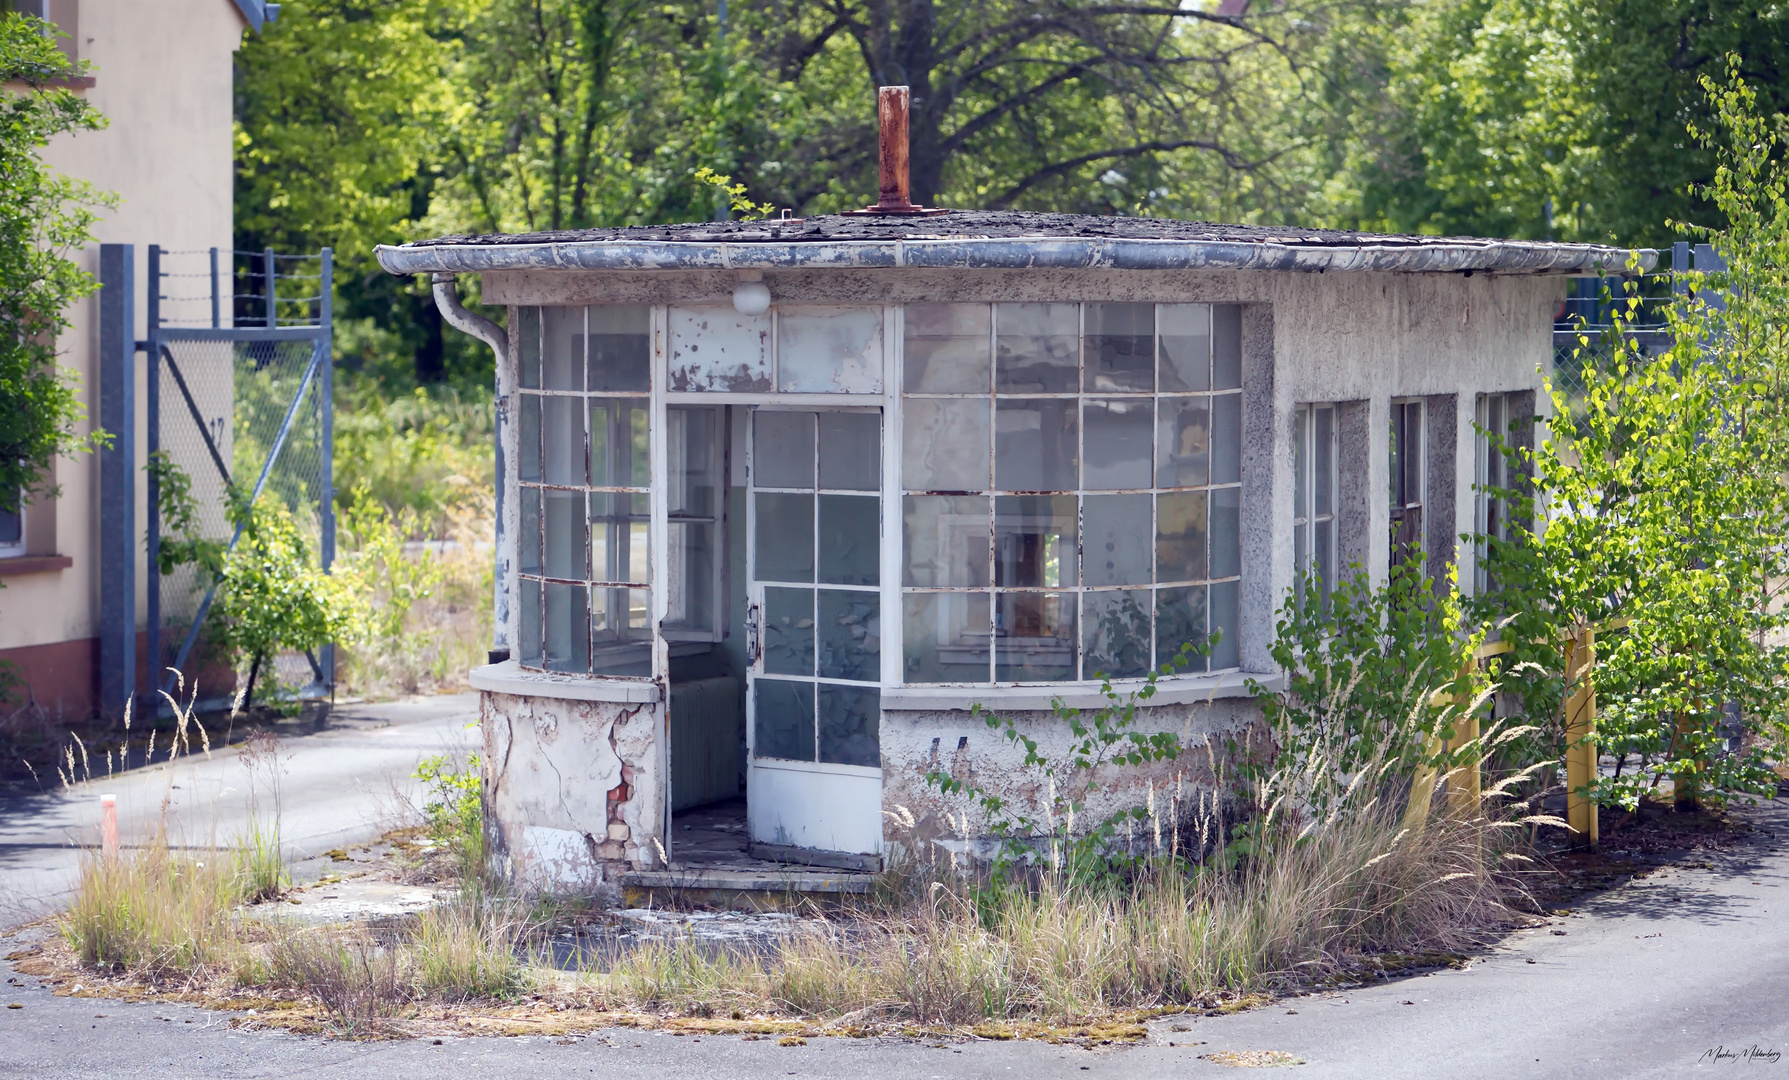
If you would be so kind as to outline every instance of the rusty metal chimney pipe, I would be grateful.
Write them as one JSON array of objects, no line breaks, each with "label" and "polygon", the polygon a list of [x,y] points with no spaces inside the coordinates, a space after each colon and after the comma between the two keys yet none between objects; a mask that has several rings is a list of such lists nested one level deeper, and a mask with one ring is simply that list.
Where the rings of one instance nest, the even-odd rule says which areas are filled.
[{"label": "rusty metal chimney pipe", "polygon": [[845,212],[856,215],[916,215],[927,216],[949,212],[943,209],[918,206],[910,202],[909,147],[909,115],[910,91],[908,86],[884,86],[878,88],[877,107],[879,138],[879,199],[877,203],[862,210]]},{"label": "rusty metal chimney pipe", "polygon": [[914,209],[910,199],[909,157],[909,137],[908,128],[910,91],[908,86],[885,86],[878,89],[880,196],[877,208],[880,212],[907,213]]}]

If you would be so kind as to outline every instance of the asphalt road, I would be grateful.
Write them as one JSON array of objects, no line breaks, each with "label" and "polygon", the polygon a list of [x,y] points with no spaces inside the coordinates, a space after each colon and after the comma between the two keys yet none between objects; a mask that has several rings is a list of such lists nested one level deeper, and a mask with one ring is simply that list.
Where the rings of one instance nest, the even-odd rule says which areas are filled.
[{"label": "asphalt road", "polygon": [[1286,1051],[1305,1061],[1284,1074],[1293,1077],[1407,1077],[1590,1078],[1789,1073],[1789,852],[1789,804],[1778,801],[1755,812],[1762,828],[1748,840],[1699,866],[1668,870],[1586,903],[1575,913],[1513,936],[1465,970],[1440,972],[1376,986],[1288,1000],[1272,1008],[1224,1017],[1171,1018],[1156,1022],[1148,1046],[1086,1050],[1035,1043],[944,1043],[821,1037],[793,1047],[731,1037],[685,1037],[629,1030],[607,1030],[567,1044],[540,1038],[417,1040],[360,1044],[227,1028],[227,1015],[188,1007],[57,997],[26,976],[0,987],[0,1000],[23,1008],[0,1010],[0,1075],[38,1078],[379,1076],[382,1080],[454,1080],[495,1075],[685,1078],[882,1077],[949,1078],[1162,1077],[1235,1075],[1201,1056],[1220,1051]]},{"label": "asphalt road", "polygon": [[122,843],[128,845],[165,828],[171,843],[206,845],[234,840],[249,828],[252,805],[265,822],[277,804],[282,844],[289,860],[300,860],[346,844],[368,841],[398,821],[418,789],[410,775],[424,756],[446,752],[467,753],[477,747],[477,694],[471,693],[338,707],[319,730],[282,737],[271,762],[244,755],[241,745],[63,788],[53,778],[44,793],[0,801],[0,928],[48,913],[71,890],[77,878],[80,847],[98,844],[101,794],[116,795]]}]

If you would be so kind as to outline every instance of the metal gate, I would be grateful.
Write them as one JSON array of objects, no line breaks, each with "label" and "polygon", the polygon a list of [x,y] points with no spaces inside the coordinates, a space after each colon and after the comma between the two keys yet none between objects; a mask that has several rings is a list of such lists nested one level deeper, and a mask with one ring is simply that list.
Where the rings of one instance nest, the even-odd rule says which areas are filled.
[{"label": "metal gate", "polygon": [[[271,252],[232,252],[227,277],[220,274],[219,250],[169,251],[150,245],[147,255],[147,339],[138,345],[146,357],[146,451],[177,467],[189,481],[199,536],[236,546],[243,529],[229,520],[231,491],[256,499],[268,493],[283,503],[312,542],[326,571],[334,558],[331,249],[312,255],[282,255]],[[159,475],[149,471],[146,497],[146,647],[151,685],[172,691],[177,669],[191,681],[202,658],[196,648],[217,587],[193,565],[181,565],[165,576],[159,572],[159,554],[171,524],[161,519]],[[308,686],[301,696],[327,696],[334,685],[333,646],[319,652],[268,658],[282,682]]]}]

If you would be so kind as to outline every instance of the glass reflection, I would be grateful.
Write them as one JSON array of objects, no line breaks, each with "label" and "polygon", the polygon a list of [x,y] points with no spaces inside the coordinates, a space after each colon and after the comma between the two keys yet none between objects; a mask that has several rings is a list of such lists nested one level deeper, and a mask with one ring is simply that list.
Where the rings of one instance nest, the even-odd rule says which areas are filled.
[{"label": "glass reflection", "polygon": [[880,599],[877,593],[820,589],[818,593],[818,647],[817,672],[820,677],[875,682],[880,680]]},{"label": "glass reflection", "polygon": [[879,749],[880,693],[876,688],[821,684],[818,691],[819,757],[821,762],[874,768],[880,766]]},{"label": "glass reflection", "polygon": [[819,414],[819,486],[824,489],[839,490],[878,491],[881,485],[880,461],[881,455],[880,414],[828,412]]},{"label": "glass reflection", "polygon": [[873,585],[879,584],[880,550],[880,499],[875,496],[860,496],[828,494],[819,496],[819,581],[832,584]]},{"label": "glass reflection", "polygon": [[902,483],[907,490],[953,492],[988,490],[990,479],[990,402],[985,399],[909,399],[903,403]]},{"label": "glass reflection", "polygon": [[1084,405],[1083,422],[1085,426],[1085,459],[1082,487],[1090,490],[1145,489],[1151,486],[1153,468],[1154,403],[1151,399],[1109,400],[1090,399]]},{"label": "glass reflection", "polygon": [[1083,670],[1085,679],[1142,677],[1151,670],[1151,619],[1153,602],[1150,589],[1088,592],[1083,595],[1082,621],[1084,645]]},{"label": "glass reflection", "polygon": [[1157,484],[1161,487],[1181,487],[1202,486],[1209,481],[1209,398],[1205,397],[1160,398],[1158,415],[1160,429],[1157,442]]},{"label": "glass reflection", "polygon": [[986,496],[907,496],[903,499],[903,532],[904,584],[910,586],[953,587],[975,587],[988,585],[990,546],[990,499]]},{"label": "glass reflection", "polygon": [[1008,491],[1073,491],[1077,488],[1079,448],[1077,402],[1073,399],[1001,399],[997,401],[996,424],[996,489]]},{"label": "glass reflection", "polygon": [[1076,594],[1051,592],[997,592],[995,635],[995,681],[1060,681],[1076,679]]},{"label": "glass reflection", "polygon": [[987,393],[990,387],[991,353],[991,307],[985,304],[907,304],[904,309],[905,333],[903,355],[905,389],[909,392],[948,393],[956,392]]},{"label": "glass reflection", "polygon": [[1211,305],[1199,304],[1159,305],[1158,312],[1160,338],[1159,389],[1163,392],[1205,391],[1210,388],[1211,343],[1210,330]]},{"label": "glass reflection", "polygon": [[1071,496],[1000,496],[995,499],[995,585],[1003,587],[1059,587],[1077,585],[1076,498]]},{"label": "glass reflection", "polygon": [[757,679],[754,692],[754,753],[756,757],[803,761],[815,761],[814,688],[813,683],[766,679]]},{"label": "glass reflection", "polygon": [[815,650],[814,591],[802,589],[766,588],[764,592],[763,669],[768,673],[810,676],[814,674]]},{"label": "glass reflection", "polygon": [[1148,303],[1091,303],[1086,305],[1085,346],[1086,359],[1084,389],[1088,391],[1152,391],[1155,384],[1155,305]]},{"label": "glass reflection", "polygon": [[908,593],[903,595],[904,669],[906,681],[917,683],[950,682],[985,682],[989,679],[990,649],[990,614],[989,593]]},{"label": "glass reflection", "polygon": [[1078,384],[1079,304],[998,304],[996,308],[996,393],[1064,393],[1076,391]]},{"label": "glass reflection", "polygon": [[814,498],[813,494],[758,492],[756,496],[756,579],[772,581],[814,582]]},{"label": "glass reflection", "polygon": [[753,425],[754,439],[752,464],[754,485],[761,488],[813,489],[815,481],[815,414],[811,412],[784,412],[759,410],[754,413]]},{"label": "glass reflection", "polygon": [[589,341],[587,388],[591,391],[648,391],[650,387],[650,307],[646,305],[600,305],[587,309]]},{"label": "glass reflection", "polygon": [[1085,496],[1082,518],[1082,558],[1084,583],[1088,585],[1148,585],[1152,580],[1153,528],[1153,497],[1146,493]]},{"label": "glass reflection", "polygon": [[1157,495],[1156,522],[1156,579],[1160,582],[1191,581],[1205,578],[1207,494],[1203,491],[1164,493]]},{"label": "glass reflection", "polygon": [[[1206,637],[1206,619],[1207,585],[1157,589],[1156,594],[1156,666],[1173,663],[1184,644],[1203,645]],[[1191,655],[1187,666],[1181,671],[1198,672],[1208,669],[1207,659],[1198,655]]]}]

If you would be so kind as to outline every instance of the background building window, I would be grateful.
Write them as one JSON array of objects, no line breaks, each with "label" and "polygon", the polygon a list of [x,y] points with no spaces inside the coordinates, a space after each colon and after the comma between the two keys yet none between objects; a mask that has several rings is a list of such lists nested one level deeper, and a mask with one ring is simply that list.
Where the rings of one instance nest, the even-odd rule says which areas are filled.
[{"label": "background building window", "polygon": [[1420,399],[1392,402],[1389,441],[1391,564],[1395,568],[1413,557],[1423,547],[1424,435],[1424,403]]},{"label": "background building window", "polygon": [[1338,469],[1336,407],[1329,404],[1308,404],[1296,406],[1294,418],[1294,507],[1295,573],[1300,582],[1313,574],[1325,603],[1333,589],[1338,569],[1336,528],[1337,478]]},{"label": "background building window", "polygon": [[10,511],[0,508],[0,558],[22,556],[26,551],[26,541],[24,515],[25,511],[23,496],[21,491],[17,510]]},{"label": "background building window", "polygon": [[1204,642],[1215,629],[1224,631],[1209,666],[1234,668],[1240,563],[1241,399],[1240,307],[1233,305],[1090,304],[915,304],[905,306],[903,432],[904,676],[907,683],[1041,682],[1140,676],[1176,653],[1184,641]]}]

